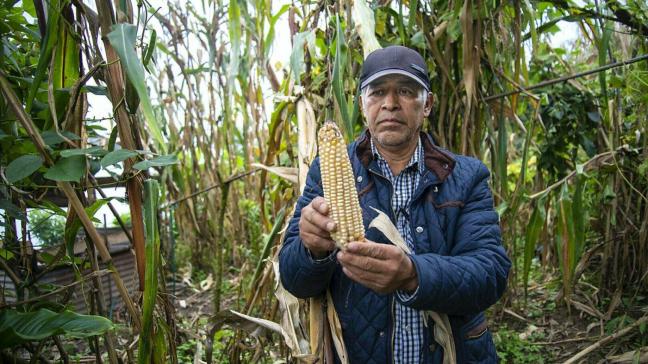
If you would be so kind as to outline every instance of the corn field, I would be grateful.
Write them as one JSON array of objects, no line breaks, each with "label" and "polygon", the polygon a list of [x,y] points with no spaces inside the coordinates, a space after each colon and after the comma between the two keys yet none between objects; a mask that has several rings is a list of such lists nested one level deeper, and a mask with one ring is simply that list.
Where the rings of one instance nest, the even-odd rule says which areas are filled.
[{"label": "corn field", "polygon": [[[499,355],[503,362],[648,362],[648,140],[648,4],[642,0],[453,1],[325,1],[105,0],[0,0],[0,8],[0,346],[0,362],[192,363],[316,362],[309,348],[308,303],[292,297],[276,285],[276,254],[309,165],[317,154],[316,130],[327,120],[335,120],[349,143],[366,128],[358,106],[360,68],[366,54],[394,43],[417,49],[428,62],[435,107],[423,127],[442,148],[481,159],[488,166],[505,248],[514,264],[504,298],[488,312]],[[130,271],[124,271],[98,211],[106,211],[127,243]],[[65,269],[71,281],[53,283],[45,278]]]}]

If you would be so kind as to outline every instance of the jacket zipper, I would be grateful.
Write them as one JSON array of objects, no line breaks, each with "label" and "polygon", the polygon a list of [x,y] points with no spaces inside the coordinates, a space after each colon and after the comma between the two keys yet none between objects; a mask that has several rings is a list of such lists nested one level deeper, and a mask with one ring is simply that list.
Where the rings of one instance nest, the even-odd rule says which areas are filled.
[{"label": "jacket zipper", "polygon": [[389,361],[393,364],[395,363],[395,357],[394,355],[395,345],[395,301],[393,295],[392,296],[390,300],[391,300],[391,319],[392,323],[391,332],[391,351],[390,349],[391,357],[391,361]]},{"label": "jacket zipper", "polygon": [[[395,302],[393,293],[390,298],[390,319],[391,323],[390,334],[390,351],[387,355],[392,358],[388,362],[394,364],[395,362],[394,349],[395,351]],[[390,187],[390,199],[389,203],[390,209],[392,213],[392,221],[395,221],[396,215],[391,202],[391,198],[393,198],[394,190],[393,183],[386,177],[380,173],[371,169],[367,169],[372,173],[381,178],[387,181]]]}]

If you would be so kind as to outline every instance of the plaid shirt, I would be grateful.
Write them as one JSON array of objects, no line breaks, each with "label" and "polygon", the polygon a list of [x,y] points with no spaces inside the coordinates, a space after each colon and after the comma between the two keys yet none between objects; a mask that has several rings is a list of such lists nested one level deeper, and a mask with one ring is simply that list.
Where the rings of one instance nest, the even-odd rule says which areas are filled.
[{"label": "plaid shirt", "polygon": [[[387,162],[379,153],[372,140],[371,144],[372,152],[383,175],[391,182],[393,189],[391,205],[396,218],[396,227],[410,248],[415,253],[410,226],[409,215],[409,207],[410,201],[419,183],[420,177],[424,171],[422,155],[423,151],[420,137],[417,146],[407,166],[398,175],[394,176]],[[419,310],[410,308],[395,301],[394,310],[394,319],[395,325],[393,334],[394,342],[394,363],[420,363],[424,336],[424,327]],[[395,292],[403,302],[411,296],[402,292]]]}]

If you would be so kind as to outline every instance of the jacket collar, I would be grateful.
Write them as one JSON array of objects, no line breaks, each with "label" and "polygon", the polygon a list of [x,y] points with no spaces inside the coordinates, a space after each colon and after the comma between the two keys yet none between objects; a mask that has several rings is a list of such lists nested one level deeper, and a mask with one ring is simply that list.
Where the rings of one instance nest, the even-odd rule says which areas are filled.
[{"label": "jacket collar", "polygon": [[[453,157],[447,152],[440,149],[433,143],[430,135],[422,132],[421,131],[420,135],[423,146],[423,160],[426,168],[435,174],[440,182],[443,182],[452,172],[456,163]],[[371,146],[371,137],[368,129],[366,130],[357,141],[356,148],[356,154],[365,168],[369,168],[374,159]]]}]

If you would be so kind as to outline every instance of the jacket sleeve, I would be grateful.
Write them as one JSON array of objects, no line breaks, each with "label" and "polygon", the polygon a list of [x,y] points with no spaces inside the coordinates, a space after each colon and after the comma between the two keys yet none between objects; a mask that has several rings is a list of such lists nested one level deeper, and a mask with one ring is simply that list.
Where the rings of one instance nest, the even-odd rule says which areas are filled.
[{"label": "jacket sleeve", "polygon": [[314,260],[303,244],[299,234],[299,222],[302,208],[306,206],[317,196],[323,196],[318,157],[311,165],[304,190],[297,202],[294,214],[289,223],[279,255],[279,267],[281,282],[288,291],[299,298],[313,297],[323,294],[327,288],[336,266],[335,252],[331,253],[327,258]]},{"label": "jacket sleeve", "polygon": [[472,182],[468,181],[470,188],[464,201],[464,205],[457,218],[454,244],[448,256],[430,253],[410,256],[418,274],[419,286],[417,292],[403,301],[401,294],[396,296],[403,304],[417,309],[434,311],[454,315],[466,315],[480,312],[492,305],[500,298],[506,287],[508,272],[511,264],[501,243],[501,237],[498,215],[493,207],[493,201],[488,181],[489,171],[480,161]]}]

